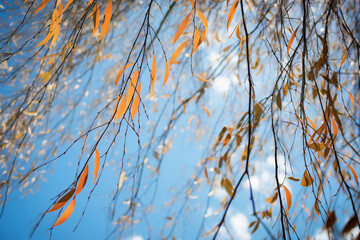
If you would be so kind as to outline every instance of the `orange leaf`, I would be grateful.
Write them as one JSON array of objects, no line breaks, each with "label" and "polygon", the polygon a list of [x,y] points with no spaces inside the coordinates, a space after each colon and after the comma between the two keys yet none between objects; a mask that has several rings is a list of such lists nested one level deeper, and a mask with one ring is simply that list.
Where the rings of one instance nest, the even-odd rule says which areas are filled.
[{"label": "orange leaf", "polygon": [[117,121],[122,117],[126,110],[127,106],[127,96],[125,91],[124,94],[118,107],[118,109],[116,113],[116,121]]},{"label": "orange leaf", "polygon": [[136,70],[133,75],[131,79],[131,82],[129,83],[128,90],[128,100],[127,102],[128,106],[131,101],[133,97],[135,91],[135,87],[136,87],[139,75],[139,72],[140,71]]},{"label": "orange leaf", "polygon": [[266,202],[270,204],[272,204],[277,200],[278,196],[278,192],[277,191],[274,195],[266,199]]},{"label": "orange leaf", "polygon": [[115,85],[116,86],[125,69],[126,69],[134,65],[134,63],[130,63],[132,64],[128,64],[124,67],[120,69],[119,73],[118,73],[116,78]]},{"label": "orange leaf", "polygon": [[74,0],[69,0],[65,6],[64,9],[64,11],[70,6],[73,1]]},{"label": "orange leaf", "polygon": [[358,177],[355,171],[352,167],[351,165],[350,167],[350,165],[346,163],[347,167],[348,166],[352,173],[358,185],[359,183]]},{"label": "orange leaf", "polygon": [[292,35],[288,43],[288,45],[287,54],[288,54],[293,42],[298,29],[300,25],[295,29],[295,30]]},{"label": "orange leaf", "polygon": [[199,80],[203,81],[204,82],[208,82],[208,80],[199,75],[194,73],[195,76],[199,78]]},{"label": "orange leaf", "polygon": [[94,165],[94,173],[93,171],[94,177],[94,182],[95,184],[96,180],[98,174],[100,163],[100,155],[98,150],[96,148],[95,152]]},{"label": "orange leaf", "polygon": [[73,189],[66,194],[58,201],[54,205],[48,212],[52,212],[57,210],[64,206],[67,202],[73,195],[75,191],[75,189]]},{"label": "orange leaf", "polygon": [[194,0],[190,0],[191,7],[194,8]]},{"label": "orange leaf", "polygon": [[209,180],[208,173],[206,167],[204,167],[204,170],[206,178],[207,183],[209,184]]},{"label": "orange leaf", "polygon": [[176,60],[177,58],[185,47],[188,42],[188,40],[186,41],[179,46],[174,52],[170,60],[170,69],[172,65]]},{"label": "orange leaf", "polygon": [[42,10],[47,4],[48,4],[49,0],[43,0],[35,12],[35,14]]},{"label": "orange leaf", "polygon": [[108,30],[110,23],[112,15],[112,0],[110,0],[105,9],[104,17],[104,21],[102,26],[100,36],[100,40],[105,36]]},{"label": "orange leaf", "polygon": [[87,181],[88,173],[88,165],[87,163],[80,177],[77,185],[76,194],[77,195],[82,191]]},{"label": "orange leaf", "polygon": [[236,29],[236,36],[240,41],[241,37],[240,30],[240,26],[238,25]]},{"label": "orange leaf", "polygon": [[156,77],[156,58],[154,54],[151,70],[151,74],[150,89],[151,94],[155,93],[154,92],[154,85]]},{"label": "orange leaf", "polygon": [[193,46],[191,55],[192,54],[197,50],[197,49],[199,45],[200,35],[200,34],[199,30],[195,27],[195,30],[193,40]]},{"label": "orange leaf", "polygon": [[288,209],[291,207],[292,199],[290,192],[284,185],[282,185],[285,191],[285,194],[287,203]]},{"label": "orange leaf", "polygon": [[163,87],[164,86],[168,79],[169,73],[169,67],[168,62],[166,62],[165,71],[163,83]]},{"label": "orange leaf", "polygon": [[174,41],[174,45],[178,39],[181,35],[186,27],[189,21],[191,12],[190,12],[180,25],[175,35]]},{"label": "orange leaf", "polygon": [[140,102],[141,85],[141,83],[139,83],[136,90],[137,94],[135,97],[135,98],[132,105],[131,112],[131,119],[133,120],[138,110]]},{"label": "orange leaf", "polygon": [[100,20],[100,15],[99,8],[97,2],[96,2],[94,7],[93,18],[93,34],[95,34],[96,33],[98,28],[99,28]]},{"label": "orange leaf", "polygon": [[333,138],[335,138],[337,134],[338,130],[337,125],[333,118],[331,118],[333,130]]},{"label": "orange leaf", "polygon": [[75,197],[70,203],[64,212],[59,218],[53,226],[54,227],[59,225],[66,221],[70,216],[72,213],[74,209],[75,205]]},{"label": "orange leaf", "polygon": [[207,20],[205,16],[201,11],[197,9],[197,13],[199,16],[199,17],[203,24],[205,28],[204,35],[205,36],[208,30],[208,24]]},{"label": "orange leaf", "polygon": [[240,1],[236,0],[230,9],[227,17],[227,32],[228,30],[230,25],[235,14],[236,10],[238,6],[238,2]]},{"label": "orange leaf", "polygon": [[345,55],[344,55],[340,64],[340,68],[342,66],[347,59],[348,57],[348,53],[346,49],[345,51]]},{"label": "orange leaf", "polygon": [[350,100],[351,103],[354,107],[355,103],[354,98],[349,92]]},{"label": "orange leaf", "polygon": [[314,180],[309,174],[307,170],[306,169],[303,175],[303,177],[301,181],[301,185],[305,187],[307,187],[311,185],[312,185],[312,183]]},{"label": "orange leaf", "polygon": [[204,106],[202,106],[202,107],[206,113],[209,118],[210,118],[210,113],[209,109]]}]

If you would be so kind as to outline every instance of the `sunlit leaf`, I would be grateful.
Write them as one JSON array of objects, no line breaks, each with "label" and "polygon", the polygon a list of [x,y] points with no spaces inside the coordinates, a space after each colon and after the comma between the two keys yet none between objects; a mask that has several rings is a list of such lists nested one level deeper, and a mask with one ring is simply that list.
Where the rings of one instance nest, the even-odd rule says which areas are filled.
[{"label": "sunlit leaf", "polygon": [[153,95],[154,91],[154,87],[156,76],[156,58],[154,54],[151,70],[151,74],[150,85],[150,91]]},{"label": "sunlit leaf", "polygon": [[87,181],[88,175],[88,165],[87,163],[78,181],[76,191],[76,195],[78,195],[83,189]]},{"label": "sunlit leaf", "polygon": [[126,179],[126,173],[123,171],[120,176],[120,178],[118,184],[118,190],[120,191],[122,187],[124,182]]},{"label": "sunlit leaf", "polygon": [[314,150],[317,151],[321,151],[327,147],[322,143],[312,143],[308,145],[310,146],[309,147]]},{"label": "sunlit leaf", "polygon": [[47,4],[48,4],[49,0],[43,0],[35,12],[35,14],[42,10]]},{"label": "sunlit leaf", "polygon": [[185,47],[187,45],[188,41],[188,40],[184,42],[174,51],[174,52],[170,60],[170,69],[172,65],[176,60],[177,58]]},{"label": "sunlit leaf", "polygon": [[292,201],[292,199],[290,191],[283,185],[282,185],[285,191],[285,194],[287,203],[288,209],[290,209]]},{"label": "sunlit leaf", "polygon": [[167,62],[166,63],[165,68],[165,72],[163,82],[163,86],[164,86],[168,79],[169,75],[169,66]]},{"label": "sunlit leaf", "polygon": [[74,194],[75,193],[75,189],[73,189],[67,193],[59,200],[58,200],[48,212],[52,212],[57,210],[64,206],[68,201]]},{"label": "sunlit leaf", "polygon": [[347,59],[348,57],[348,53],[346,49],[345,52],[345,53],[340,64],[340,68],[342,66]]},{"label": "sunlit leaf", "polygon": [[94,163],[94,173],[93,171],[94,177],[94,182],[96,182],[96,179],[98,174],[100,163],[100,155],[98,150],[96,148],[95,152]]},{"label": "sunlit leaf", "polygon": [[134,65],[134,63],[129,63],[131,64],[128,64],[122,68],[121,68],[116,77],[115,83],[115,87],[118,83],[118,82],[120,79],[125,69],[126,69]]},{"label": "sunlit leaf", "polygon": [[63,213],[56,222],[53,226],[54,227],[59,225],[66,221],[71,215],[74,209],[75,205],[75,197],[70,203]]},{"label": "sunlit leaf", "polygon": [[204,106],[202,106],[202,107],[206,113],[209,118],[210,118],[210,112],[208,108]]},{"label": "sunlit leaf", "polygon": [[127,95],[125,91],[124,94],[122,97],[116,113],[116,121],[117,121],[123,116],[126,111],[127,107]]},{"label": "sunlit leaf", "polygon": [[134,73],[129,84],[128,89],[128,98],[127,105],[129,105],[133,97],[135,91],[135,87],[136,87],[139,75],[139,73],[138,68]]},{"label": "sunlit leaf", "polygon": [[73,1],[74,0],[68,0],[68,1],[64,8],[64,11],[70,6]]},{"label": "sunlit leaf", "polygon": [[174,41],[174,45],[178,39],[181,35],[186,27],[189,21],[191,12],[190,12],[183,21],[180,25],[175,35]]},{"label": "sunlit leaf", "polygon": [[274,192],[276,193],[272,196],[266,199],[266,202],[270,204],[272,204],[277,200],[278,196],[278,192]]},{"label": "sunlit leaf", "polygon": [[208,82],[208,80],[202,77],[202,76],[195,73],[194,74],[195,76],[199,78],[199,80],[200,80],[204,82]]},{"label": "sunlit leaf", "polygon": [[107,5],[105,9],[104,16],[104,21],[101,28],[100,39],[100,40],[105,36],[108,31],[108,30],[110,23],[112,15],[112,0],[110,0]]},{"label": "sunlit leaf", "polygon": [[199,30],[195,27],[195,30],[193,39],[193,43],[192,54],[196,51],[199,45],[200,35],[200,34]]},{"label": "sunlit leaf", "polygon": [[288,179],[296,182],[300,181],[300,179],[292,177],[287,177]]},{"label": "sunlit leaf", "polygon": [[357,183],[358,185],[359,183],[358,177],[355,171],[352,166],[346,163],[346,164],[352,173]]},{"label": "sunlit leaf", "polygon": [[227,17],[227,32],[228,30],[230,25],[232,21],[235,14],[236,10],[238,6],[239,1],[237,0],[236,0],[230,9],[228,14]]},{"label": "sunlit leaf", "polygon": [[141,83],[139,83],[136,90],[136,95],[133,102],[131,110],[131,119],[133,120],[138,110],[140,102],[141,85]]},{"label": "sunlit leaf", "polygon": [[288,43],[287,54],[289,54],[290,49],[292,45],[298,29],[300,25],[295,29],[295,30],[292,35]]},{"label": "sunlit leaf", "polygon": [[93,36],[96,33],[99,27],[100,23],[100,15],[99,8],[97,2],[96,2],[94,7],[93,16]]}]

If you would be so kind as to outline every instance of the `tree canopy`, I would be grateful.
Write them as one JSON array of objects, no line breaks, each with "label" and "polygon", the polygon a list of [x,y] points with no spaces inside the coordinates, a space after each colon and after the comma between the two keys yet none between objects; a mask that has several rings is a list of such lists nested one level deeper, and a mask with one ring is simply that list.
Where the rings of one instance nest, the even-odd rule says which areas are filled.
[{"label": "tree canopy", "polygon": [[158,238],[171,239],[321,239],[359,239],[360,220],[359,216],[360,198],[358,174],[360,170],[360,42],[360,2],[355,0],[264,0],[160,0],[26,0],[4,1],[0,2],[1,29],[0,36],[0,122],[0,186],[1,216],[6,212],[13,191],[36,194],[55,175],[58,182],[47,195],[48,205],[44,205],[30,235],[40,226],[45,224],[51,234],[69,219],[76,218],[75,229],[81,224],[102,189],[106,189],[109,206],[105,214],[113,224],[106,238],[126,238],[140,231],[144,239]]}]

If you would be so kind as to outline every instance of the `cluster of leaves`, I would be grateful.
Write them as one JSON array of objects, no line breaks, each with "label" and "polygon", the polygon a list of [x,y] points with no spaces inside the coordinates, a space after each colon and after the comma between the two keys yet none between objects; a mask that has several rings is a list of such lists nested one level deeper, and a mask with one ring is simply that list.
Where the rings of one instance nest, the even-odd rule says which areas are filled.
[{"label": "cluster of leaves", "polygon": [[[307,209],[307,222],[316,222],[315,215],[320,217],[330,237],[335,238],[339,234],[334,226],[337,218],[335,212],[348,220],[340,234],[347,235],[360,226],[359,212],[360,200],[358,173],[359,169],[359,69],[360,31],[356,23],[359,19],[359,4],[355,1],[266,1],[247,0],[224,1],[186,0],[161,3],[156,1],[75,0],[39,1],[26,0],[19,2],[20,10],[14,3],[5,2],[4,18],[0,43],[1,57],[1,140],[1,164],[2,172],[0,186],[3,213],[11,187],[17,186],[28,191],[42,179],[47,168],[74,148],[81,149],[73,181],[56,199],[37,224],[50,212],[61,210],[51,229],[69,218],[75,207],[75,200],[86,185],[90,166],[94,166],[94,183],[87,202],[100,182],[103,169],[115,153],[111,149],[121,148],[122,152],[115,162],[119,169],[119,178],[114,196],[113,219],[120,192],[126,184],[130,190],[129,208],[120,214],[116,222],[121,230],[138,222],[135,218],[143,195],[148,193],[144,186],[146,177],[152,178],[152,184],[158,185],[160,168],[176,134],[176,125],[183,124],[182,119],[188,117],[188,127],[195,133],[196,142],[205,137],[209,143],[192,176],[170,202],[179,202],[182,210],[194,196],[195,189],[200,192],[203,179],[209,192],[205,211],[210,207],[214,190],[223,189],[229,194],[219,203],[220,220],[209,232],[200,226],[200,236],[216,238],[222,226],[226,226],[227,213],[240,194],[240,188],[247,186],[252,208],[250,226],[254,235],[261,225],[270,238],[302,238],[297,229],[310,233],[302,221],[291,217]],[[269,155],[273,156],[274,166],[270,197],[256,197],[251,181],[255,177],[257,163]],[[212,93],[219,78],[224,75],[235,79],[222,98]],[[142,129],[145,118],[151,120],[150,135],[145,144],[141,144]],[[123,163],[132,156],[125,149],[137,142],[135,158],[130,164]],[[209,59],[217,49],[221,53],[219,59]],[[173,224],[183,213],[174,211]],[[340,214],[338,197],[346,208]],[[211,133],[205,134],[204,128],[208,123]],[[278,224],[275,231],[268,229],[272,224]],[[143,205],[141,213],[146,215],[147,209]],[[159,93],[171,90],[160,98]],[[11,18],[21,15],[20,21]],[[170,228],[167,238],[174,233]],[[131,174],[133,181],[126,181]],[[153,209],[151,200],[148,209]],[[298,193],[295,202],[294,191]]]}]

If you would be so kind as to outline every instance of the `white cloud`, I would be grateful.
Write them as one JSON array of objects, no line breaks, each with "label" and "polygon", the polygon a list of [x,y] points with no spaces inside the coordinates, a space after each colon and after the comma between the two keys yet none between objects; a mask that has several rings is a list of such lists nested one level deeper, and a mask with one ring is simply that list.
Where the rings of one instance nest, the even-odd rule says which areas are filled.
[{"label": "white cloud", "polygon": [[244,214],[240,213],[236,213],[230,217],[230,225],[235,238],[241,240],[250,240],[251,238],[251,236],[249,232],[248,231],[248,227],[249,225],[247,217]]},{"label": "white cloud", "polygon": [[144,240],[144,238],[142,236],[138,235],[134,235],[126,239],[129,240]]}]

